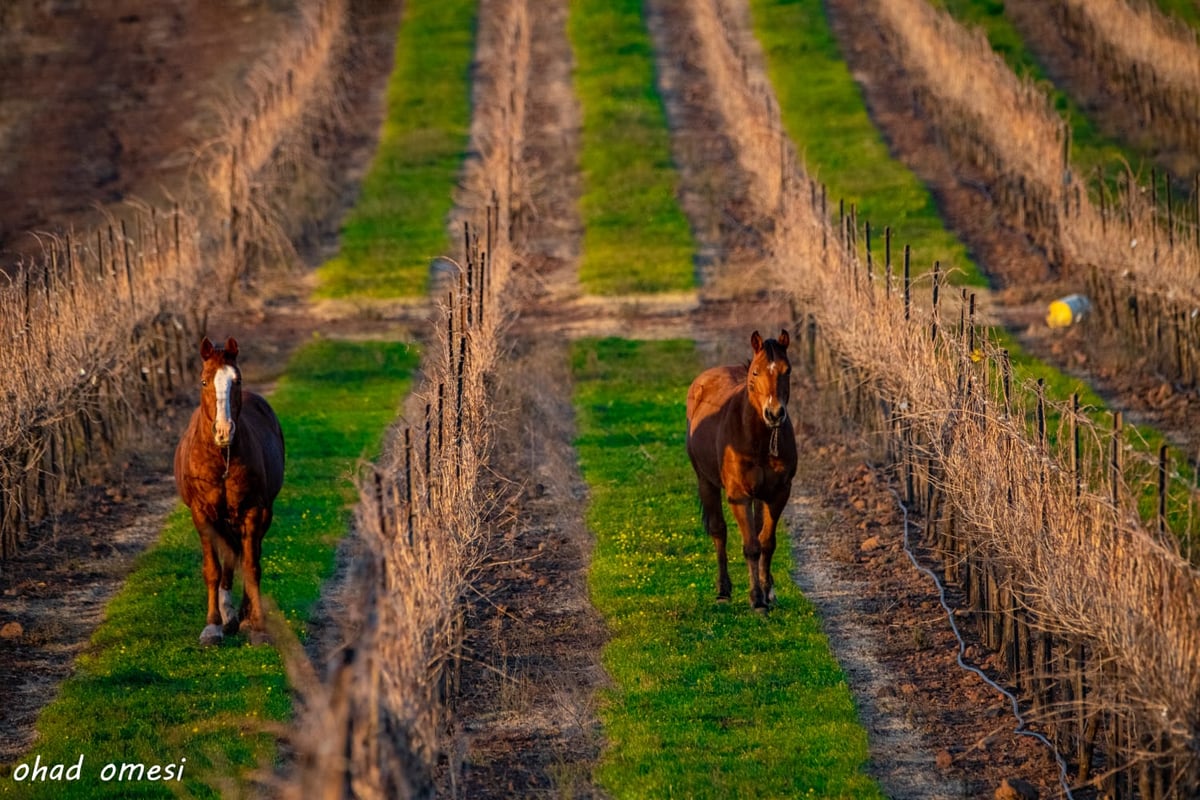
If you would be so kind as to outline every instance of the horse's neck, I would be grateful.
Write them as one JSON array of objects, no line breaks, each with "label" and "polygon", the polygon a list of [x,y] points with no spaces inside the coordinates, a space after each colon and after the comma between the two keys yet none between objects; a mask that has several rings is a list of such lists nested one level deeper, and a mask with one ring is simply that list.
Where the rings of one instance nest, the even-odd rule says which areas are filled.
[{"label": "horse's neck", "polygon": [[738,391],[736,401],[741,430],[747,435],[747,442],[741,443],[745,445],[756,444],[768,429],[760,413],[751,400],[746,386],[742,385]]}]

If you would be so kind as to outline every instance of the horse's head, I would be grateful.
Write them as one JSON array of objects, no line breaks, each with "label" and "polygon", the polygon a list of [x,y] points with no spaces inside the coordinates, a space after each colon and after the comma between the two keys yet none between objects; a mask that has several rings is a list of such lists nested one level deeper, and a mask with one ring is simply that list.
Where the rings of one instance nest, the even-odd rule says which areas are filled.
[{"label": "horse's head", "polygon": [[230,336],[223,349],[216,346],[205,336],[199,349],[203,360],[201,403],[206,417],[213,420],[212,429],[215,444],[219,447],[231,447],[242,407],[241,374],[237,364],[238,346],[236,340]]},{"label": "horse's head", "polygon": [[790,339],[788,332],[784,329],[778,338],[764,340],[756,329],[751,336],[751,343],[754,353],[748,368],[747,389],[750,401],[768,427],[777,428],[787,419],[787,405],[790,393],[790,363],[787,356],[787,349]]}]

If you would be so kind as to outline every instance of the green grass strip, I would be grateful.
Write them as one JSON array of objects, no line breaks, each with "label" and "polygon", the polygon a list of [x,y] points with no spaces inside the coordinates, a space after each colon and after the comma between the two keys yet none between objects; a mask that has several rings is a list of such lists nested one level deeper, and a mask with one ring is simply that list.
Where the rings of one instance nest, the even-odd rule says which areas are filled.
[{"label": "green grass strip", "polygon": [[475,0],[417,0],[405,3],[395,55],[396,62],[387,90],[388,111],[377,150],[355,207],[342,225],[340,253],[320,268],[320,297],[390,298],[423,297],[427,293],[430,261],[448,250],[446,223],[452,207],[454,187],[468,143],[470,116],[470,66],[473,55]]},{"label": "green grass strip", "polygon": [[[37,724],[38,740],[25,758],[0,772],[0,796],[41,798],[168,797],[183,792],[200,797],[221,797],[238,784],[238,775],[272,760],[276,745],[271,723],[285,724],[291,716],[290,688],[276,648],[247,646],[244,637],[233,637],[217,647],[200,647],[197,637],[204,626],[205,598],[199,543],[187,512],[181,507],[171,515],[159,543],[141,556],[127,583],[109,605],[106,618],[56,700],[44,710]],[[322,583],[332,572],[334,548],[347,529],[350,506],[358,499],[352,480],[359,459],[373,455],[410,384],[419,354],[405,343],[356,343],[316,340],[297,352],[271,398],[284,430],[287,452],[285,485],[275,505],[276,518],[264,541],[262,587],[302,639]],[[12,768],[21,763],[74,764],[84,757],[79,781],[14,781]],[[104,780],[108,763],[183,767],[183,780]]]},{"label": "green grass strip", "polygon": [[[774,566],[779,606],[765,619],[753,611],[746,600],[747,576],[739,554],[733,557],[734,601],[715,603],[715,557],[711,541],[701,528],[694,476],[686,453],[684,401],[688,384],[701,367],[691,341],[643,342],[609,339],[576,342],[572,350],[580,464],[592,492],[586,521],[597,538],[590,581],[593,601],[607,621],[612,637],[602,656],[615,685],[602,698],[600,714],[608,746],[596,774],[601,786],[616,798],[862,798],[883,796],[864,771],[868,744],[843,675],[832,655],[815,610],[789,578],[792,561],[784,532]],[[736,525],[731,524],[731,552],[740,554]]]},{"label": "green grass strip", "polygon": [[580,205],[585,226],[580,279],[586,290],[597,295],[690,290],[695,287],[694,246],[688,223],[677,202],[678,175],[671,158],[666,115],[656,88],[652,45],[642,18],[642,0],[571,0],[568,30],[576,61],[575,88],[582,107],[583,122],[580,163],[584,187]]},{"label": "green grass strip", "polygon": [[914,275],[928,271],[935,260],[958,269],[950,278],[955,283],[983,286],[987,281],[969,257],[963,244],[945,229],[930,191],[909,169],[891,157],[887,146],[868,114],[859,90],[841,54],[819,0],[751,0],[753,28],[766,56],[768,75],[780,103],[785,129],[808,166],[810,174],[828,186],[831,216],[837,217],[839,199],[857,206],[859,219],[869,221],[877,233],[887,224],[893,228],[893,262],[899,266],[904,244],[912,245]]}]

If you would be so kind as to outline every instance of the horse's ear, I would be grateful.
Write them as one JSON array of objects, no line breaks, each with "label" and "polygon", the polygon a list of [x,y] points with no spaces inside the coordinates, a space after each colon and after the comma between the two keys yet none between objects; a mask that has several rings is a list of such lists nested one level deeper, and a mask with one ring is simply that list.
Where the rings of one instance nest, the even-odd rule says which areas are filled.
[{"label": "horse's ear", "polygon": [[229,337],[224,348],[226,359],[236,359],[238,352],[238,345],[236,339],[232,337]]},{"label": "horse's ear", "polygon": [[212,355],[214,351],[214,346],[210,339],[205,335],[200,345],[200,353],[203,360],[208,360]]},{"label": "horse's ear", "polygon": [[785,328],[781,333],[777,340],[778,344],[783,348],[786,349],[790,342],[790,337],[788,332]]},{"label": "horse's ear", "polygon": [[750,342],[755,353],[757,353],[763,349],[763,340],[759,332],[756,329],[751,336]]}]

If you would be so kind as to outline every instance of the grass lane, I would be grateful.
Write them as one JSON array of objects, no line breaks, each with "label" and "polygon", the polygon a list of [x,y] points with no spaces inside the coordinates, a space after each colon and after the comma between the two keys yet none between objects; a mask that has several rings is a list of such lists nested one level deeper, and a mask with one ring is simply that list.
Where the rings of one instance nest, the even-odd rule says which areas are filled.
[{"label": "grass lane", "polygon": [[987,283],[961,242],[944,228],[933,197],[921,181],[905,166],[891,158],[887,144],[870,119],[858,87],[840,53],[820,1],[782,2],[778,0],[750,0],[754,33],[763,49],[768,75],[782,110],[784,127],[813,176],[827,185],[833,215],[836,220],[839,199],[857,205],[860,220],[870,221],[877,232],[890,225],[893,231],[893,261],[898,264],[905,243],[912,246],[914,275],[928,271],[935,260],[958,269],[949,279],[964,285],[983,286]]},{"label": "grass lane", "polygon": [[689,290],[695,287],[694,247],[688,223],[677,202],[679,178],[672,161],[665,112],[656,88],[652,46],[642,18],[641,0],[571,0],[568,30],[576,61],[574,80],[583,115],[580,162],[584,188],[580,206],[585,227],[579,278],[586,290],[596,295]]},{"label": "grass lane", "polygon": [[[572,350],[579,460],[592,494],[586,520],[597,539],[590,582],[593,600],[613,632],[602,659],[616,685],[603,696],[600,713],[609,747],[596,774],[602,786],[615,797],[706,798],[883,797],[864,772],[868,744],[843,675],[831,653],[815,610],[790,580],[791,558],[784,531],[774,566],[779,607],[765,620],[746,603],[747,579],[735,544],[731,548],[734,601],[715,603],[715,557],[711,541],[701,528],[694,476],[686,454],[684,401],[688,384],[701,368],[691,341],[645,342],[610,339],[577,341]],[[731,522],[731,541],[737,541],[736,525]]]},{"label": "grass lane", "polygon": [[425,0],[405,3],[395,55],[395,64],[387,89],[387,113],[374,159],[355,206],[341,226],[339,253],[321,267],[319,297],[385,299],[401,297],[420,298],[427,294],[430,260],[446,252],[446,222],[453,205],[453,190],[467,147],[471,112],[469,100],[471,59],[473,54],[476,0]]}]

